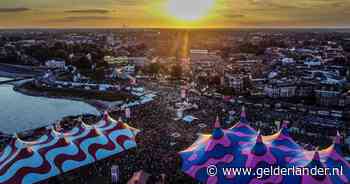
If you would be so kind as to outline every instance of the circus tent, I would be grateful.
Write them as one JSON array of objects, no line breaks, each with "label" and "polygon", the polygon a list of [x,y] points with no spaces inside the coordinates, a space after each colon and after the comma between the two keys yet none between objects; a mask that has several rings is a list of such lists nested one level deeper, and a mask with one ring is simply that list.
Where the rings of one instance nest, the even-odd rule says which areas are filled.
[{"label": "circus tent", "polygon": [[103,119],[94,125],[88,125],[83,122],[69,131],[59,131],[53,126],[47,127],[47,132],[35,141],[26,142],[20,139],[15,135],[7,146],[0,153],[0,184],[15,184],[20,183],[27,184],[36,183],[47,179],[92,163],[105,158],[116,155],[126,150],[136,147],[135,137],[138,130],[130,127],[124,123],[113,119],[105,112]]},{"label": "circus tent", "polygon": [[[326,149],[322,150],[309,151],[305,150],[294,141],[289,135],[287,126],[284,122],[280,131],[272,135],[264,136],[249,126],[244,108],[243,107],[239,123],[228,129],[222,129],[217,118],[214,129],[210,135],[201,135],[194,144],[185,150],[179,153],[182,160],[182,171],[196,180],[202,183],[228,183],[251,184],[255,183],[302,184],[337,183],[341,184],[346,183],[350,183],[350,164],[343,158],[340,147],[340,136],[338,132],[333,144]],[[332,175],[300,175],[296,174],[287,176],[277,175],[279,174],[260,177],[254,172],[259,168],[315,168],[338,168],[343,170],[343,175],[334,174]],[[222,168],[250,168],[253,174],[224,175]],[[216,167],[214,176],[208,171],[212,166]]]}]

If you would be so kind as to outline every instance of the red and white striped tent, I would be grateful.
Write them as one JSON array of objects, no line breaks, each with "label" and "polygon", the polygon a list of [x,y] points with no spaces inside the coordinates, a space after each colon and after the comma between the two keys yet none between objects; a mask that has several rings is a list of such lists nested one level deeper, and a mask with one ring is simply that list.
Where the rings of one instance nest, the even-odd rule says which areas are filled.
[{"label": "red and white striped tent", "polygon": [[94,125],[90,126],[83,123],[69,131],[65,132],[63,131],[59,132],[54,126],[48,127],[46,133],[35,141],[28,142],[21,140],[16,136],[11,139],[9,144],[0,152],[0,184],[29,184],[47,180],[47,179],[92,163],[105,158],[116,155],[126,150],[136,147],[135,137],[138,130],[130,127],[122,122],[118,122],[105,113],[103,119]]}]

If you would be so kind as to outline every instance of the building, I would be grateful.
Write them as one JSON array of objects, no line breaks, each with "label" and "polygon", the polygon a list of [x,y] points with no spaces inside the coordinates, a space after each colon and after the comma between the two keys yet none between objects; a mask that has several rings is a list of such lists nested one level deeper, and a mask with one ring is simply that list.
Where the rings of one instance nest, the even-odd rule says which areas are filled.
[{"label": "building", "polygon": [[314,87],[315,89],[315,84],[311,82],[301,82],[297,84],[296,95],[296,96],[301,97],[307,97],[313,95]]},{"label": "building", "polygon": [[51,69],[57,69],[55,68],[64,69],[66,65],[66,64],[64,60],[62,59],[53,59],[49,60],[45,62],[45,66]]},{"label": "building", "polygon": [[339,74],[340,73],[331,71],[315,70],[311,70],[309,71],[305,71],[304,74],[302,78],[305,80],[314,80],[318,81],[323,84],[336,85],[343,85],[346,81],[344,77],[339,76]]},{"label": "building", "polygon": [[327,106],[337,106],[339,105],[340,95],[341,93],[340,89],[339,89],[334,86],[328,85],[323,85],[321,86],[315,90],[316,100],[316,101],[318,105]]},{"label": "building", "polygon": [[149,59],[145,57],[133,57],[121,56],[117,57],[111,56],[105,56],[104,59],[104,61],[108,63],[109,65],[116,66],[125,66],[129,64],[136,65],[134,66],[140,67],[144,67],[149,61]]},{"label": "building", "polygon": [[192,64],[196,64],[216,62],[221,62],[222,60],[221,56],[219,55],[215,52],[210,52],[207,50],[190,50],[190,59],[192,63]]},{"label": "building", "polygon": [[321,66],[322,64],[322,62],[320,58],[313,58],[311,59],[307,59],[304,61],[304,65],[307,65],[308,67],[317,66]]},{"label": "building", "polygon": [[151,61],[146,57],[128,57],[128,59],[129,63],[135,65],[137,67],[143,67],[149,63]]},{"label": "building", "polygon": [[288,98],[295,97],[296,95],[296,91],[297,87],[295,84],[295,83],[290,82],[286,82],[278,81],[280,82],[276,82],[270,83],[265,85],[264,91],[265,95],[271,98]]},{"label": "building", "polygon": [[134,75],[135,73],[135,66],[133,65],[128,65],[122,68],[122,70],[123,72],[129,75]]},{"label": "building", "polygon": [[200,60],[209,56],[209,52],[208,50],[192,49],[190,51],[190,58],[194,60]]},{"label": "building", "polygon": [[261,70],[263,68],[262,64],[262,60],[238,60],[240,61],[235,61],[234,65],[235,64],[239,69],[244,69],[242,70],[248,71],[252,73],[259,73],[258,70]]},{"label": "building", "polygon": [[124,56],[117,57],[111,56],[105,56],[104,59],[105,63],[106,61],[108,65],[113,66],[126,66],[128,63],[128,57]]},{"label": "building", "polygon": [[252,88],[250,90],[250,94],[254,96],[263,96],[264,94],[264,89],[266,81],[267,81],[266,78],[257,78],[255,79],[250,79],[250,83]]},{"label": "building", "polygon": [[292,58],[283,58],[281,61],[282,65],[287,65],[294,64],[297,62]]},{"label": "building", "polygon": [[338,105],[341,107],[344,107],[350,105],[350,91],[349,91],[342,93],[340,96]]},{"label": "building", "polygon": [[225,73],[224,78],[224,82],[225,86],[229,87],[230,88],[236,93],[241,94],[239,93],[244,93],[246,90],[247,83],[246,81],[248,77],[243,75],[237,74],[235,74]]}]

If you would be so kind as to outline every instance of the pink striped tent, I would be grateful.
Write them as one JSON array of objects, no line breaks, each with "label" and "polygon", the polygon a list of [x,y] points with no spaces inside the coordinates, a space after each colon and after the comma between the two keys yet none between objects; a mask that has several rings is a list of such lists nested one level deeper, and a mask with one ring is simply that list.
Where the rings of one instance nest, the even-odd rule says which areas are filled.
[{"label": "pink striped tent", "polygon": [[[182,160],[182,171],[202,183],[214,184],[218,183],[259,184],[339,184],[350,183],[350,164],[343,158],[340,147],[340,134],[335,137],[334,143],[324,150],[309,151],[305,150],[294,141],[289,135],[287,125],[283,124],[280,131],[270,136],[263,136],[258,132],[249,126],[244,109],[243,108],[240,121],[230,129],[222,129],[219,125],[218,121],[216,121],[214,129],[212,133],[208,135],[201,135],[194,144],[185,150],[179,153]],[[335,173],[323,175],[319,174],[270,175],[265,175],[260,178],[258,174],[225,175],[222,171],[223,168],[250,168],[253,173],[262,168],[278,168],[283,168],[329,168],[333,172],[342,169],[342,173]],[[211,175],[213,170],[208,170],[214,165],[218,171],[213,175]]]}]

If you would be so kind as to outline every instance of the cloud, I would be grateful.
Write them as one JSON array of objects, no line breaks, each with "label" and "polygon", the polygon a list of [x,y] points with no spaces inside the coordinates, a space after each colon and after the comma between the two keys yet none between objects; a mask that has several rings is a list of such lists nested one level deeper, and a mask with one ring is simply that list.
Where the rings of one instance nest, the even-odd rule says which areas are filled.
[{"label": "cloud", "polygon": [[346,2],[342,0],[313,0],[303,1],[299,0],[291,1],[285,1],[265,0],[249,0],[250,8],[246,8],[254,11],[284,11],[282,12],[291,11],[302,11],[307,13],[308,12],[316,10],[323,11],[326,9],[324,8],[329,8],[330,11],[334,9],[343,8],[349,8],[350,4],[350,3]]},{"label": "cloud", "polygon": [[[49,0],[0,0],[0,25],[3,26],[21,27],[22,25],[43,26],[49,25],[66,27],[75,26],[103,26],[128,24],[130,26],[170,26],[168,27],[177,26],[177,22],[168,19],[168,11],[164,8],[168,0],[61,0],[57,1]],[[192,24],[206,27],[214,25],[225,26],[238,26],[242,25],[251,26],[285,26],[289,25],[294,26],[313,26],[323,25],[327,26],[340,25],[350,25],[349,13],[350,5],[350,0],[249,0],[215,0],[215,6],[208,16],[208,18]],[[29,16],[1,16],[2,15],[16,15],[16,11],[19,15],[25,14]]]},{"label": "cloud", "polygon": [[237,14],[230,12],[226,12],[221,14],[223,15],[221,16],[225,16],[223,17],[233,19],[238,18],[242,18],[246,16],[242,14]]},{"label": "cloud", "polygon": [[270,0],[264,0],[266,1],[260,0],[250,0],[250,3],[253,5],[258,6],[252,10],[256,11],[273,10],[284,10],[299,9],[303,9],[306,7],[297,6],[293,5],[289,5],[285,3],[281,2],[277,3]]},{"label": "cloud", "polygon": [[48,22],[82,22],[91,21],[102,20],[100,21],[106,20],[110,20],[116,17],[106,16],[66,16],[66,17],[54,19],[49,19],[45,21]]},{"label": "cloud", "polygon": [[28,8],[21,7],[19,8],[0,8],[0,13],[6,13],[19,12],[23,12],[31,10]]},{"label": "cloud", "polygon": [[74,10],[67,10],[63,12],[68,13],[72,13],[87,14],[105,14],[110,12],[110,10],[102,9],[78,9]]},{"label": "cloud", "polygon": [[115,1],[118,5],[127,6],[133,6],[140,5],[146,3],[146,1],[144,0],[115,0]]}]

